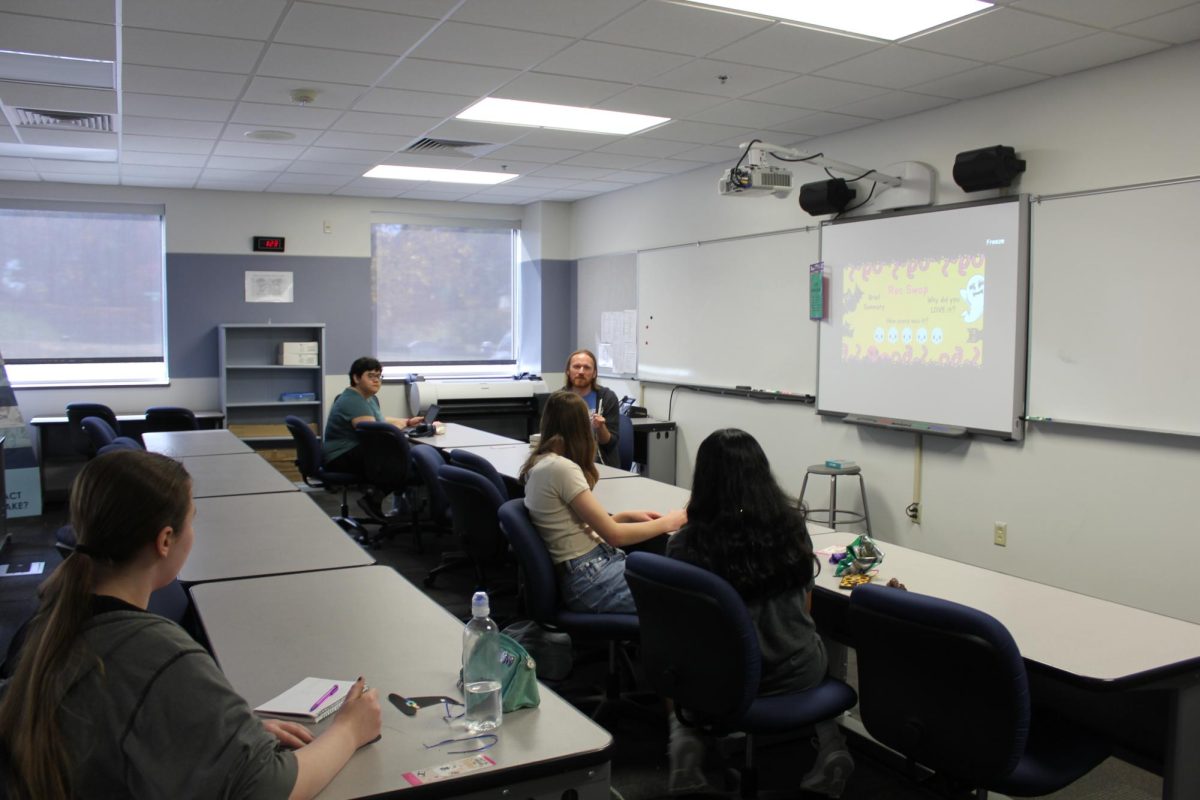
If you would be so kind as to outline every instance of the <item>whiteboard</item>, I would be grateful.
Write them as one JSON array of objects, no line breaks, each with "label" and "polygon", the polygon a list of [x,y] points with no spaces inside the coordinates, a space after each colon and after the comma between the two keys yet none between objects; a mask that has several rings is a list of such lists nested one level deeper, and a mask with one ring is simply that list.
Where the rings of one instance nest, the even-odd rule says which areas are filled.
[{"label": "whiteboard", "polygon": [[[576,338],[571,350],[585,348],[599,354],[602,338],[602,318],[605,313],[622,311],[637,308],[636,256],[633,252],[585,258],[579,260],[577,270],[577,290]],[[599,373],[604,376],[625,376],[625,374],[601,366]]]},{"label": "whiteboard", "polygon": [[808,267],[818,259],[819,230],[809,229],[639,252],[637,276],[639,318],[638,377],[643,380],[702,386],[727,387],[747,386],[760,390],[815,394],[818,323],[808,319]]},{"label": "whiteboard", "polygon": [[1200,251],[1195,244],[1200,207],[1200,183],[1193,182],[1042,200],[1032,210],[1030,357],[1028,416],[1086,424],[1200,434],[1200,360],[1196,352],[1197,301],[1200,297]]}]

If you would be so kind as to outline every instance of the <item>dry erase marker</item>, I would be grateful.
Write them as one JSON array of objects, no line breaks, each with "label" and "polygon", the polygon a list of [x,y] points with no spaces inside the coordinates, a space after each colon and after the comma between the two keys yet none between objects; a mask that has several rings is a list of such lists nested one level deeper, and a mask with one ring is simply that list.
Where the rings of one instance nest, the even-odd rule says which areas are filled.
[{"label": "dry erase marker", "polygon": [[337,692],[339,688],[338,684],[334,684],[331,688],[316,700],[309,710],[310,713],[315,711],[327,700],[333,696]]}]

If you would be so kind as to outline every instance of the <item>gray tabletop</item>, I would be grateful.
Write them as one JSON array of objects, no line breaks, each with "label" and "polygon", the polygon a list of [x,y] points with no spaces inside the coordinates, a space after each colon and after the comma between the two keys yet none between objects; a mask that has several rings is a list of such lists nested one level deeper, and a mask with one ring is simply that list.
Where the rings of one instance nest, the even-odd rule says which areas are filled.
[{"label": "gray tabletop", "polygon": [[606,511],[613,513],[630,510],[650,510],[662,513],[685,506],[690,498],[690,490],[642,477],[634,477],[615,480],[603,479],[598,482],[593,492]]},{"label": "gray tabletop", "polygon": [[[219,664],[234,688],[254,707],[308,676],[351,679],[361,675],[380,692],[383,709],[383,739],[361,750],[321,794],[322,800],[366,796],[408,788],[403,773],[464,758],[424,746],[460,734],[442,720],[442,707],[427,707],[408,718],[385,699],[390,692],[406,697],[443,695],[461,697],[455,685],[461,654],[461,623],[392,569],[376,566],[200,584],[189,589]],[[475,775],[493,777],[497,784],[519,781],[533,769],[549,774],[586,762],[607,764],[611,736],[545,686],[540,686],[541,706],[505,715],[497,744],[486,752],[497,764]]]},{"label": "gray tabletop", "polygon": [[[469,451],[489,461],[501,475],[515,480],[519,478],[520,470],[532,451],[528,443],[516,443],[499,445],[451,448]],[[603,464],[596,464],[601,479],[625,478],[636,477],[636,474]]]},{"label": "gray tabletop", "polygon": [[146,432],[141,437],[147,450],[176,458],[183,457],[254,453],[253,449],[226,428],[209,430],[158,432]]},{"label": "gray tabletop", "polygon": [[520,444],[520,440],[513,439],[477,429],[457,423],[445,423],[446,432],[439,435],[410,439],[414,445],[420,443],[432,445],[442,450],[464,447]]},{"label": "gray tabletop", "polygon": [[196,514],[194,522],[195,536],[192,550],[178,577],[183,583],[188,583],[370,565],[376,563],[310,498],[299,491],[268,494],[201,498],[195,500]]},{"label": "gray tabletop", "polygon": [[252,495],[276,492],[297,492],[297,487],[264,459],[253,453],[228,455],[192,456],[179,458],[193,478],[193,498],[240,495]]}]

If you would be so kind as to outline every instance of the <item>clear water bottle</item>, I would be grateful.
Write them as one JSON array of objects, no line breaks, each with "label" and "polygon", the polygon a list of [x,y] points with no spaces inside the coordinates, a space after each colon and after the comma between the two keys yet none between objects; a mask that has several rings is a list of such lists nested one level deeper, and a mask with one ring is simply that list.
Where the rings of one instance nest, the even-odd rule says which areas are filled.
[{"label": "clear water bottle", "polygon": [[484,592],[476,592],[472,598],[472,616],[464,628],[463,641],[463,685],[466,727],[473,732],[490,731],[500,726],[502,719],[500,634],[497,625],[490,617],[489,596]]}]

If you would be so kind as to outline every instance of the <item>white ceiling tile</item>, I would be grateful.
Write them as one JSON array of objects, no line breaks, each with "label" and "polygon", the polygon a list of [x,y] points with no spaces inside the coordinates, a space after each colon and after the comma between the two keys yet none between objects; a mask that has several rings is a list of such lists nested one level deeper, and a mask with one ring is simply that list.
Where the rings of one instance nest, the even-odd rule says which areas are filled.
[{"label": "white ceiling tile", "polygon": [[455,115],[474,102],[475,98],[456,95],[377,88],[365,94],[355,105],[354,110],[362,111],[443,117]]},{"label": "white ceiling tile", "polygon": [[327,131],[319,136],[315,143],[319,147],[383,151],[394,151],[408,146],[414,139],[410,136],[359,133],[343,131]]},{"label": "white ceiling tile", "polygon": [[295,79],[264,77],[260,76],[253,79],[241,99],[248,102],[273,103],[283,105],[292,104],[291,92],[298,88],[315,90],[314,98],[308,106],[320,108],[347,109],[368,89],[367,85],[336,84],[313,81],[305,81],[301,88]]},{"label": "white ceiling tile", "polygon": [[195,182],[184,178],[175,178],[151,176],[130,176],[122,175],[120,184],[126,186],[133,186],[163,188],[192,188]]},{"label": "white ceiling tile", "polygon": [[236,156],[256,158],[285,159],[289,162],[301,155],[306,147],[285,143],[223,140],[217,143],[213,151],[214,155],[225,156]]},{"label": "white ceiling tile", "polygon": [[904,91],[896,91],[848,104],[838,108],[839,113],[876,119],[890,119],[927,110],[955,102],[949,98]]},{"label": "white ceiling tile", "polygon": [[116,48],[116,28],[110,24],[99,24],[16,14],[0,13],[0,49],[84,58],[111,60],[115,58]]},{"label": "white ceiling tile", "polygon": [[794,119],[797,115],[797,108],[745,100],[730,100],[714,107],[689,116],[691,120],[720,124],[749,126],[763,128],[770,128],[776,123]]},{"label": "white ceiling tile", "polygon": [[285,173],[358,177],[370,167],[381,162],[373,161],[368,164],[346,163],[340,163],[331,161],[311,160],[297,160],[287,169]]},{"label": "white ceiling tile", "polygon": [[883,48],[819,71],[821,76],[892,88],[904,88],[943,77],[978,66],[978,62],[965,59],[917,50],[897,45],[890,45]]},{"label": "white ceiling tile", "polygon": [[628,88],[627,84],[593,80],[583,78],[527,72],[506,85],[494,95],[502,98],[546,103],[589,107]]},{"label": "white ceiling tile", "polygon": [[457,21],[506,27],[572,37],[581,37],[639,3],[642,0],[469,0],[453,17]]},{"label": "white ceiling tile", "polygon": [[624,14],[612,22],[588,35],[588,39],[616,44],[701,56],[709,54],[771,24],[764,21],[663,2],[647,2]]},{"label": "white ceiling tile", "polygon": [[526,147],[519,145],[511,145],[499,149],[489,154],[491,158],[511,158],[515,160],[552,164],[580,154],[578,150],[557,149],[544,147]]},{"label": "white ceiling tile", "polygon": [[223,123],[163,118],[140,117],[127,114],[122,117],[122,129],[125,134],[134,134],[152,136],[205,139],[214,139],[220,135],[223,128]]},{"label": "white ceiling tile", "polygon": [[628,188],[628,184],[624,182],[602,181],[588,181],[574,185],[574,189],[598,194]]},{"label": "white ceiling tile", "polygon": [[[307,162],[320,162],[343,165],[352,165],[361,172],[361,167],[377,164],[386,159],[393,154],[394,150],[347,149],[324,147],[310,147],[304,153],[294,164],[296,171],[304,172],[303,165]],[[343,174],[340,170],[337,174]]]},{"label": "white ceiling tile", "polygon": [[333,191],[335,195],[374,197],[396,197],[407,189],[412,189],[419,185],[412,182],[361,178]]},{"label": "white ceiling tile", "polygon": [[123,70],[122,87],[125,92],[131,92],[226,100],[238,99],[248,80],[241,75],[138,65],[128,65]]},{"label": "white ceiling tile", "polygon": [[626,155],[641,156],[648,158],[663,158],[679,154],[693,145],[688,143],[662,140],[643,137],[628,137],[600,148],[600,151]]},{"label": "white ceiling tile", "polygon": [[36,182],[42,180],[39,174],[31,170],[30,171],[10,169],[0,166],[0,180],[9,181],[29,181]]},{"label": "white ceiling tile", "polygon": [[732,164],[737,161],[743,149],[735,145],[704,145],[686,151],[680,155],[680,159],[699,162],[714,163],[728,161]]},{"label": "white ceiling tile", "polygon": [[325,187],[326,190],[344,185],[347,181],[346,176],[310,174],[301,174],[288,172],[280,175],[274,180],[274,185],[304,185]]},{"label": "white ceiling tile", "polygon": [[223,140],[234,142],[243,142],[257,144],[276,144],[293,147],[298,145],[301,149],[314,142],[321,132],[309,129],[272,127],[266,130],[279,131],[292,134],[294,138],[284,141],[274,143],[257,141],[248,137],[247,134],[264,129],[263,126],[238,123],[231,123],[225,127],[220,136]]},{"label": "white ceiling tile", "polygon": [[629,169],[645,163],[648,159],[644,157],[595,152],[588,152],[562,162],[563,164],[613,169]]},{"label": "white ceiling tile", "polygon": [[270,184],[271,180],[271,173],[250,173],[244,178],[237,177],[233,174],[226,175],[224,170],[211,176],[206,175],[197,181],[194,188],[215,191],[265,191]]},{"label": "white ceiling tile", "polygon": [[200,154],[207,155],[213,149],[213,142],[205,139],[178,138],[167,136],[145,136],[126,133],[122,137],[122,151],[135,151],[158,152],[185,154]]},{"label": "white ceiling tile", "polygon": [[458,191],[433,188],[432,185],[426,185],[430,188],[415,188],[402,194],[405,199],[452,202],[457,201],[469,196],[473,192],[460,190]]},{"label": "white ceiling tile", "polygon": [[[123,0],[122,9],[125,26],[250,39],[266,40],[271,33],[287,5],[286,0],[255,0],[251,2],[239,2],[235,0],[207,0],[200,2],[193,0]],[[94,3],[79,3],[88,6]]]},{"label": "white ceiling tile", "polygon": [[60,173],[56,172],[43,174],[43,180],[66,183],[76,183],[100,185],[118,185],[120,176],[114,171],[101,173]]},{"label": "white ceiling tile", "polygon": [[832,112],[816,112],[818,113],[803,116],[790,122],[774,126],[775,130],[813,137],[823,136],[873,124],[877,120]]},{"label": "white ceiling tile", "polygon": [[690,116],[698,112],[725,102],[725,98],[688,92],[684,92],[647,86],[639,86],[623,91],[595,105],[600,108],[674,118]]},{"label": "white ceiling tile", "polygon": [[[371,53],[381,53],[396,56],[403,55],[437,24],[431,19],[398,14],[330,6],[305,2],[298,2],[292,5],[274,38],[275,42]],[[403,4],[397,4],[396,10],[403,10]]]},{"label": "white ceiling tile", "polygon": [[[89,162],[41,159],[30,159],[35,168],[42,174],[55,173],[86,175],[106,176],[116,179],[118,171],[117,164],[113,163]],[[64,177],[55,179],[70,180]]]},{"label": "white ceiling tile", "polygon": [[732,126],[682,120],[677,120],[666,124],[644,134],[647,138],[664,139],[671,141],[688,142],[696,144],[712,144],[744,135],[750,138],[755,129],[738,126]]},{"label": "white ceiling tile", "polygon": [[1043,80],[1047,77],[1042,74],[996,65],[989,64],[927,83],[916,85],[913,89],[924,93],[962,99],[974,98]]},{"label": "white ceiling tile", "polygon": [[710,165],[703,162],[692,161],[679,159],[661,159],[642,165],[639,171],[667,174],[678,174],[692,171]]},{"label": "white ceiling tile", "polygon": [[275,178],[275,173],[271,171],[251,171],[223,168],[210,168],[205,170],[200,179],[201,184],[210,184],[210,188],[214,188],[211,184],[239,185],[264,187]]},{"label": "white ceiling tile", "polygon": [[575,131],[529,128],[524,128],[525,134],[514,144],[524,147],[528,146],[579,151],[585,151],[594,149],[620,141],[623,137]]},{"label": "white ceiling tile", "polygon": [[332,129],[354,132],[393,135],[418,136],[437,124],[441,117],[429,117],[352,111],[344,114],[333,124]]},{"label": "white ceiling tile", "polygon": [[567,189],[554,191],[547,194],[542,198],[544,201],[561,202],[572,202],[584,199],[590,195],[589,193],[580,191],[574,191]]},{"label": "white ceiling tile", "polygon": [[1000,8],[991,12],[977,16],[904,42],[906,46],[974,60],[994,62],[1088,35],[1095,30],[1082,25],[1044,17],[1009,8]]},{"label": "white ceiling tile", "polygon": [[111,24],[115,22],[113,3],[82,3],[77,0],[4,0],[4,10],[9,13],[26,14],[61,20],[72,20]]},{"label": "white ceiling tile", "polygon": [[124,109],[126,113],[148,117],[164,117],[205,121],[222,121],[228,118],[235,104],[229,101],[124,92]]},{"label": "white ceiling tile", "polygon": [[1041,13],[1051,16],[1102,28],[1113,28],[1168,11],[1174,10],[1190,4],[1193,0],[1019,0],[1013,3],[1013,7]]},{"label": "white ceiling tile", "polygon": [[[459,3],[459,0],[403,0],[403,10],[406,14],[440,19]],[[397,0],[322,0],[325,4],[336,5],[351,8],[356,8],[391,12],[396,10]]]},{"label": "white ceiling tile", "polygon": [[191,167],[196,168],[203,167],[207,160],[207,155],[201,154],[181,154],[127,151],[121,155],[122,170],[127,165],[167,166],[176,167]]},{"label": "white ceiling tile", "polygon": [[154,177],[169,178],[174,180],[190,182],[195,181],[201,173],[201,167],[189,167],[150,165],[123,164],[120,171],[121,178],[138,177]]},{"label": "white ceiling tile", "polygon": [[435,30],[412,54],[419,58],[438,58],[452,52],[458,61],[486,66],[504,67],[522,70],[533,66],[572,43],[570,39],[536,33],[449,22]]},{"label": "white ceiling tile", "polygon": [[828,110],[844,104],[883,94],[886,90],[878,87],[814,76],[803,76],[749,95],[748,99],[814,110]]},{"label": "white ceiling tile", "polygon": [[543,177],[585,180],[600,178],[610,173],[613,169],[598,168],[579,166],[570,166],[563,164],[557,164],[540,168],[535,175]]},{"label": "white ceiling tile", "polygon": [[[371,85],[395,62],[394,57],[390,56],[285,44],[271,44],[258,68],[259,74],[301,81],[313,81],[359,85]],[[299,82],[297,88],[305,85]]]},{"label": "white ceiling tile", "polygon": [[613,172],[606,176],[606,180],[630,184],[639,184],[662,179],[664,175],[657,173],[627,170]]},{"label": "white ceiling tile", "polygon": [[535,175],[524,175],[515,181],[515,185],[525,186],[546,189],[553,189],[562,188],[576,184],[579,181],[572,179],[551,178]]},{"label": "white ceiling tile", "polygon": [[1054,75],[1061,75],[1144,54],[1162,48],[1162,44],[1129,36],[1104,32],[1008,60],[1003,65]]},{"label": "white ceiling tile", "polygon": [[486,96],[521,73],[517,70],[456,63],[448,61],[412,58],[406,58],[390,72],[380,80],[378,85],[387,88],[408,89],[418,91],[428,91],[475,96]]},{"label": "white ceiling tile", "polygon": [[506,159],[479,158],[468,162],[464,166],[468,169],[501,173],[506,172],[524,176],[532,173],[546,165],[541,163],[531,162],[522,162]]},{"label": "white ceiling tile", "polygon": [[652,86],[729,97],[740,97],[795,78],[794,73],[711,59],[696,59],[685,65],[645,82]]},{"label": "white ceiling tile", "polygon": [[[485,143],[510,143],[524,136],[530,130],[525,127],[483,123],[452,118],[441,124],[427,129],[426,134],[433,138]],[[436,122],[436,120],[426,120],[429,122]]]},{"label": "white ceiling tile", "polygon": [[263,171],[280,172],[292,163],[292,159],[254,158],[247,158],[228,156],[220,156],[214,155],[209,159],[205,173],[206,177],[211,177],[213,170],[236,170],[252,172],[259,172]]},{"label": "white ceiling tile", "polygon": [[335,110],[317,108],[312,106],[293,105],[289,106],[243,102],[238,104],[230,121],[265,127],[302,128],[326,129],[339,117],[339,113]]},{"label": "white ceiling tile", "polygon": [[249,74],[265,46],[260,42],[238,39],[126,28],[123,32],[123,57],[126,64],[135,64]]},{"label": "white ceiling tile", "polygon": [[1190,42],[1200,37],[1200,2],[1178,10],[1156,16],[1119,28],[1119,32],[1179,44]]},{"label": "white ceiling tile", "polygon": [[591,41],[577,41],[564,50],[539,64],[537,69],[543,72],[631,83],[642,83],[689,62],[690,56]]},{"label": "white ceiling tile", "polygon": [[797,73],[808,73],[883,47],[880,43],[784,24],[775,24],[734,44],[711,53],[711,58]]},{"label": "white ceiling tile", "polygon": [[294,184],[289,184],[281,183],[279,179],[268,185],[264,191],[274,193],[299,194],[329,195],[335,187],[321,184],[298,183]]}]

